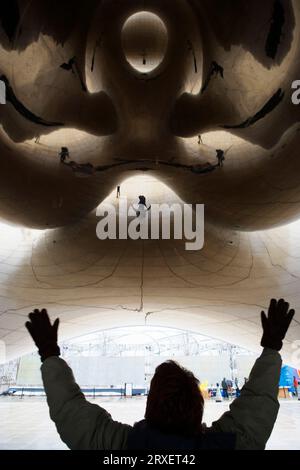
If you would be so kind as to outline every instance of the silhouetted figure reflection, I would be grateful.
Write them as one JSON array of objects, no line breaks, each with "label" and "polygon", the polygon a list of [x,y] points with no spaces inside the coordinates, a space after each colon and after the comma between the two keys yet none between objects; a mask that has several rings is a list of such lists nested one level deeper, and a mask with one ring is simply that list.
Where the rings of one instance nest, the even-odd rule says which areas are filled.
[{"label": "silhouetted figure reflection", "polygon": [[63,147],[62,146],[61,151],[59,154],[60,158],[60,162],[63,163],[65,163],[68,158],[69,160],[70,156],[69,151],[67,147]]},{"label": "silhouetted figure reflection", "polygon": [[224,166],[225,156],[225,152],[223,150],[219,149],[216,150],[217,156],[216,154],[218,161],[218,165],[219,167],[223,167]]},{"label": "silhouetted figure reflection", "polygon": [[211,75],[220,75],[224,80],[224,68],[217,63],[218,62],[213,61],[211,67]]},{"label": "silhouetted figure reflection", "polygon": [[147,206],[146,197],[142,195],[140,196],[139,197],[139,201],[137,205],[137,208],[134,207],[136,211],[137,217],[144,216],[146,215],[146,212],[151,210],[151,204],[148,208]]}]

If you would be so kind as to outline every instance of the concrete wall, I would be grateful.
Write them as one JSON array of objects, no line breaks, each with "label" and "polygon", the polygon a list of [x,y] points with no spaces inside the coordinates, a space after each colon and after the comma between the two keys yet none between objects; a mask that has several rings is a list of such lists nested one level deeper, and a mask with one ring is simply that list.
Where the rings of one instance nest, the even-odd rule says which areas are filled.
[{"label": "concrete wall", "polygon": [[123,386],[126,382],[131,383],[135,386],[144,386],[144,357],[138,357],[114,358],[108,357],[75,357],[67,360],[73,370],[76,379],[81,386],[108,386],[112,385],[117,386]]},{"label": "concrete wall", "polygon": [[[78,357],[68,358],[68,363],[72,369],[76,380],[81,386],[99,386],[110,387],[110,385],[118,386],[119,385],[124,386],[125,382],[133,383],[134,386],[144,386],[144,358],[140,357],[126,358],[92,357]],[[28,386],[32,385],[35,386],[42,385],[40,369],[40,359],[34,356],[27,356],[21,359],[17,379],[17,385]]]}]

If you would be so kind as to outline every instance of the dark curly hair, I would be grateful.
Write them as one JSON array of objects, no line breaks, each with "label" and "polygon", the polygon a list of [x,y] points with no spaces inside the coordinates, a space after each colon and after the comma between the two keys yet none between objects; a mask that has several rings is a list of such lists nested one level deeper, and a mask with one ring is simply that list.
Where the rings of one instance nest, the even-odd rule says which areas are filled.
[{"label": "dark curly hair", "polygon": [[145,415],[146,422],[151,426],[165,433],[180,435],[186,437],[193,437],[202,433],[202,423],[204,404],[204,400],[199,387],[199,382],[193,373],[182,367],[174,361],[167,361],[157,367],[152,380],[148,397]]}]

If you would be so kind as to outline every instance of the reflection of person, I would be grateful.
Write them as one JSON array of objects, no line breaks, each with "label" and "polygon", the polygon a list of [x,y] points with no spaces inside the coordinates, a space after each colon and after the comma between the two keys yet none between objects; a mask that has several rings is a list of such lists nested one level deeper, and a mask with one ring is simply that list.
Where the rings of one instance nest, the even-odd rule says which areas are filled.
[{"label": "reflection of person", "polygon": [[147,208],[146,201],[146,200],[145,196],[141,195],[143,196],[139,196],[139,205],[142,205]]},{"label": "reflection of person", "polygon": [[119,184],[117,187],[117,198],[120,198],[121,188]]},{"label": "reflection of person", "polygon": [[219,74],[224,80],[224,68],[221,66],[215,61],[213,61],[211,65],[211,75],[215,75],[214,74],[218,75]]},{"label": "reflection of person", "polygon": [[151,205],[148,207],[147,208],[146,197],[142,195],[140,196],[139,197],[139,201],[136,209],[133,205],[135,212],[136,210],[137,217],[145,217],[146,213],[146,212],[151,210]]},{"label": "reflection of person", "polygon": [[208,87],[211,80],[214,75],[216,76],[220,75],[224,80],[224,68],[215,61],[212,61],[208,75],[206,79],[202,88],[201,93],[204,93],[205,91]]},{"label": "reflection of person", "polygon": [[103,408],[87,401],[76,383],[71,370],[64,360],[60,358],[60,349],[57,343],[58,319],[52,325],[46,310],[31,312],[26,326],[37,346],[43,363],[41,368],[43,381],[51,416],[63,441],[73,450],[123,450],[218,449],[254,450],[264,449],[273,429],[279,409],[278,392],[282,361],[279,352],[283,345],[283,340],[295,313],[283,299],[277,301],[272,299],[267,315],[261,312],[263,332],[261,345],[264,349],[261,355],[254,364],[248,381],[241,391],[241,395],[232,402],[229,410],[208,429],[202,422],[204,401],[199,389],[199,383],[193,374],[172,361],[168,361],[160,365],[156,370],[152,380],[146,406],[145,420],[131,426],[114,421],[109,413]]},{"label": "reflection of person", "polygon": [[223,167],[224,166],[225,156],[225,152],[223,150],[219,149],[217,151],[216,149],[217,156],[216,154],[218,161],[218,165],[219,167]]},{"label": "reflection of person", "polygon": [[63,163],[65,163],[66,159],[68,159],[70,157],[68,148],[66,147],[62,147],[61,150],[60,155],[59,153],[60,158],[60,162]]},{"label": "reflection of person", "polygon": [[231,398],[232,394],[233,384],[232,380],[228,379],[227,382],[227,386],[228,394]]}]

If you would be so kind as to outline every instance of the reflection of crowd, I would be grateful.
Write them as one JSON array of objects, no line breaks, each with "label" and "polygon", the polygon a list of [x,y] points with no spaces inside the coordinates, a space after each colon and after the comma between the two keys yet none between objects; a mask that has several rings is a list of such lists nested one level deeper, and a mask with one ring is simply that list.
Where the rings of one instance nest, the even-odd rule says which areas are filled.
[{"label": "reflection of crowd", "polygon": [[[233,381],[224,377],[221,384],[222,386],[222,394],[223,398],[229,399],[229,397],[236,396],[238,397],[240,394],[240,390],[238,378],[236,377],[233,385]],[[247,379],[245,378],[244,380],[246,384]]]},{"label": "reflection of crowd", "polygon": [[[215,385],[208,386],[208,383],[201,384],[200,389],[203,394],[204,394],[205,398],[214,398],[218,401],[222,401],[224,399],[228,399],[240,396],[241,391],[239,383],[239,379],[236,377],[233,381],[224,377],[222,381],[214,386]],[[244,381],[245,385],[248,380],[245,376]]]},{"label": "reflection of crowd", "polygon": [[[239,397],[241,392],[239,381],[237,377],[233,381],[224,377],[222,381],[221,381],[215,385],[208,386],[208,382],[203,383],[200,385],[200,389],[204,397],[208,399],[213,398],[217,401],[221,401],[224,399],[228,400],[235,397]],[[300,401],[300,378],[294,376],[293,381],[293,385],[290,389],[292,394]],[[244,377],[244,384],[248,383],[248,378]]]}]

